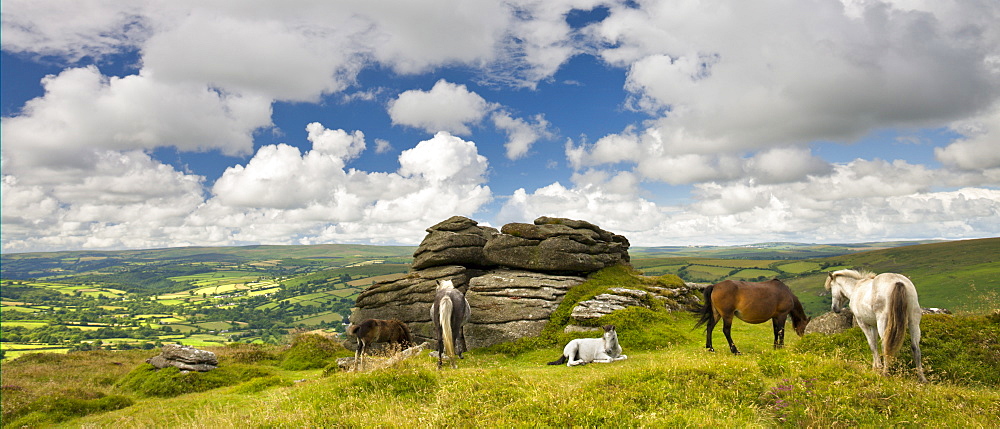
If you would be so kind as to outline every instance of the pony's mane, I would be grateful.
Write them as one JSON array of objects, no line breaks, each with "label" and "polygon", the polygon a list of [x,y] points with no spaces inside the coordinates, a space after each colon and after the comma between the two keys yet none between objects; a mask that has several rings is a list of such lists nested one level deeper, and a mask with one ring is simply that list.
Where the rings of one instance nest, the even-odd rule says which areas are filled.
[{"label": "pony's mane", "polygon": [[846,269],[844,270],[840,270],[832,273],[831,277],[843,276],[852,278],[858,280],[863,280],[875,278],[876,274],[870,271],[866,270],[854,270]]},{"label": "pony's mane", "polygon": [[799,299],[793,294],[792,296],[793,300],[793,309],[789,313],[789,314],[793,320],[793,326],[797,325],[801,321],[808,321],[808,317],[805,312],[803,307]]},{"label": "pony's mane", "polygon": [[854,279],[859,281],[862,280],[873,279],[877,274],[867,270],[857,270],[845,269],[832,272],[828,276],[824,285],[826,290],[830,290],[832,282],[838,277],[841,276]]}]

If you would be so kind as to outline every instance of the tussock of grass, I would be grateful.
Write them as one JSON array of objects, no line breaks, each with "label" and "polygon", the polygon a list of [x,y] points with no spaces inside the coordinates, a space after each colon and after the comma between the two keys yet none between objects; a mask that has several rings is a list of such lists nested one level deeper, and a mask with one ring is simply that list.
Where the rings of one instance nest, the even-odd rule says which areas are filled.
[{"label": "tussock of grass", "polygon": [[207,372],[183,372],[175,367],[170,367],[158,369],[149,364],[142,364],[121,379],[117,386],[122,389],[133,393],[141,397],[172,397],[188,393],[199,392],[240,383],[255,378],[271,375],[272,371],[265,367],[241,364],[224,365]]},{"label": "tussock of grass", "polygon": [[228,360],[237,363],[249,364],[264,363],[275,363],[279,358],[279,354],[273,345],[240,343],[236,342],[226,344],[226,347],[216,352],[217,357],[223,361]]},{"label": "tussock of grass", "polygon": [[288,350],[282,353],[279,368],[296,371],[321,368],[326,367],[335,357],[354,355],[339,343],[325,336],[314,334],[300,334],[294,338]]}]

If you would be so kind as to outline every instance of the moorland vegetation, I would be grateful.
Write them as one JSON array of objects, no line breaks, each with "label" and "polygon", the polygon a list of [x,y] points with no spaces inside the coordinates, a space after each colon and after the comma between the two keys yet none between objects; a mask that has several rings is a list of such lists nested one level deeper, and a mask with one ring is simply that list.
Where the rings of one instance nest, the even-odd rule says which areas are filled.
[{"label": "moorland vegetation", "polygon": [[[567,320],[556,315],[542,335],[467,353],[457,369],[436,370],[436,360],[425,353],[390,367],[367,372],[346,372],[337,367],[336,358],[353,356],[336,341],[318,334],[300,334],[286,346],[238,343],[210,348],[220,356],[218,371],[183,373],[174,369],[157,370],[142,362],[155,352],[135,350],[118,352],[104,350],[63,354],[32,353],[3,365],[3,427],[61,424],[67,426],[228,426],[235,422],[250,426],[476,426],[488,421],[494,425],[599,426],[675,426],[698,425],[757,426],[991,426],[1000,416],[1000,313],[933,315],[924,317],[924,358],[930,383],[920,384],[912,372],[912,356],[901,352],[888,377],[871,370],[866,342],[858,327],[833,335],[815,334],[787,338],[786,349],[773,350],[770,326],[736,323],[733,334],[741,337],[743,356],[706,352],[693,315],[636,307],[607,315],[594,324],[615,324],[628,361],[572,367],[547,365],[570,339],[597,334],[562,332]],[[575,289],[566,306],[613,286],[648,281],[627,269],[605,269]]]},{"label": "moorland vegetation", "polygon": [[[633,258],[634,271],[618,267],[596,273],[585,283],[570,290],[541,335],[469,352],[456,370],[436,371],[436,361],[425,354],[392,367],[364,373],[342,372],[334,361],[354,355],[328,336],[301,332],[324,325],[303,323],[314,310],[329,311],[338,326],[344,315],[315,303],[322,297],[339,297],[348,309],[353,296],[336,292],[350,285],[356,291],[380,276],[406,266],[403,256],[361,254],[340,260],[300,254],[291,260],[310,268],[288,277],[272,276],[256,268],[283,265],[273,253],[237,265],[203,262],[203,272],[172,277],[171,283],[189,282],[176,292],[145,293],[118,283],[80,283],[68,271],[38,278],[4,280],[3,344],[6,349],[13,333],[59,331],[82,336],[49,340],[65,350],[72,340],[95,345],[97,350],[64,354],[20,352],[21,358],[2,361],[2,427],[40,426],[57,423],[68,426],[192,426],[245,424],[253,426],[471,426],[487,421],[501,425],[597,426],[723,425],[756,426],[903,425],[991,426],[1000,416],[1000,282],[1000,238],[902,247],[816,259],[739,260],[693,257]],[[765,269],[791,286],[812,316],[830,308],[822,283],[827,271],[856,267],[905,273],[915,281],[924,306],[950,307],[954,315],[926,315],[922,321],[924,361],[930,384],[917,383],[908,349],[901,350],[889,378],[872,371],[864,336],[857,327],[835,335],[786,336],[786,349],[771,350],[771,326],[734,323],[743,356],[706,352],[693,315],[641,308],[619,311],[592,322],[593,326],[615,324],[628,361],[571,368],[547,366],[570,339],[597,334],[564,333],[572,305],[613,287],[679,280],[673,274],[684,275],[687,281],[711,282],[725,278],[756,279]],[[218,353],[220,369],[201,374],[154,369],[143,361],[156,354],[156,341],[193,344]],[[222,329],[256,329],[240,306],[266,314],[273,328],[259,329],[257,337],[227,337]],[[175,333],[161,328],[188,324],[194,329]],[[225,287],[243,297],[222,298]],[[148,338],[125,338],[143,332]]]}]

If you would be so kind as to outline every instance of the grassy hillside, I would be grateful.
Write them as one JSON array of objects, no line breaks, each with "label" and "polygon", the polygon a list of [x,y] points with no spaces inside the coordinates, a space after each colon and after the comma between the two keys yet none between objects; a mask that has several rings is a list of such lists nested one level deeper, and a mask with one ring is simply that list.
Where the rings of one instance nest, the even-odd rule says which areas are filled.
[{"label": "grassy hillside", "polygon": [[570,337],[559,333],[558,343],[523,347],[512,353],[510,348],[472,350],[456,369],[435,370],[435,360],[425,354],[394,367],[367,373],[348,373],[334,369],[333,360],[352,353],[315,334],[302,336],[288,347],[241,345],[211,348],[220,356],[220,372],[182,374],[169,370],[154,371],[142,361],[154,352],[85,352],[66,355],[35,354],[3,365],[3,427],[61,424],[66,427],[226,427],[230,426],[355,427],[502,426],[761,426],[893,426],[990,427],[1000,418],[1000,316],[937,316],[925,318],[924,354],[930,384],[916,383],[910,357],[902,354],[888,377],[872,372],[864,341],[857,328],[838,335],[811,334],[801,339],[790,334],[782,351],[770,349],[770,325],[734,324],[733,337],[744,353],[740,356],[703,351],[703,333],[692,329],[693,316],[644,310],[617,317],[623,348],[629,359],[620,362],[573,367],[544,365],[561,354],[561,344]]},{"label": "grassy hillside", "polygon": [[[875,272],[896,272],[908,276],[917,288],[921,306],[946,308],[955,311],[983,312],[995,307],[1000,298],[1000,238],[967,240],[909,246],[865,252],[815,260],[828,266],[826,271],[842,268],[866,269]],[[823,287],[826,273],[820,272],[789,278],[786,282],[796,291],[806,308],[814,313],[818,311],[828,311],[830,299]]]},{"label": "grassy hillside", "polygon": [[917,286],[922,306],[980,310],[989,309],[990,299],[995,304],[1000,288],[1000,238],[968,240],[881,250],[860,254],[840,256],[832,259],[843,265],[864,267],[876,272],[898,272],[909,276]]}]

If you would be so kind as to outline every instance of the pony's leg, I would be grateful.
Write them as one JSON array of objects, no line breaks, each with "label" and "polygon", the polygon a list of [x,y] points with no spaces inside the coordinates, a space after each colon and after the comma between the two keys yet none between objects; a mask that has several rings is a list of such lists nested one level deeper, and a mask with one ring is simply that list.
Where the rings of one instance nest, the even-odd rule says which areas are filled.
[{"label": "pony's leg", "polygon": [[573,347],[567,346],[569,353],[567,354],[567,350],[564,350],[564,353],[568,358],[567,366],[574,366],[583,364],[587,363],[582,359],[577,359],[580,353],[579,350],[580,347],[578,343],[574,343]]},{"label": "pony's leg", "polygon": [[731,335],[731,330],[733,319],[731,315],[723,318],[723,332],[726,338],[730,348],[731,352],[735,355],[741,354],[738,350],[733,341]]},{"label": "pony's leg", "polygon": [[609,363],[614,361],[614,360],[611,356],[606,353],[602,352],[599,352],[591,362],[602,363]]},{"label": "pony's leg", "polygon": [[355,358],[354,365],[354,371],[358,371],[362,364],[361,360],[363,359],[364,341],[359,338],[359,343]]},{"label": "pony's leg", "polygon": [[713,317],[707,324],[706,329],[706,344],[705,348],[711,352],[715,352],[712,342],[712,337],[714,328],[718,321]]},{"label": "pony's leg", "polygon": [[860,327],[865,335],[873,356],[873,369],[878,369],[882,367],[881,357],[878,348],[878,333],[877,326],[871,326],[857,319]]},{"label": "pony's leg", "polygon": [[568,359],[567,367],[568,366],[574,366],[579,365],[587,363],[581,359],[579,360],[575,359],[575,355],[571,354]]},{"label": "pony's leg", "polygon": [[774,341],[773,345],[774,349],[779,349],[783,347],[784,334],[785,330],[786,319],[785,315],[780,317],[776,317],[772,319],[773,327]]},{"label": "pony's leg", "polygon": [[918,376],[921,383],[927,383],[922,364],[922,356],[919,344],[921,336],[918,318],[916,321],[912,314],[909,323],[909,331],[911,339],[911,348]]},{"label": "pony's leg", "polygon": [[463,352],[467,351],[467,347],[466,340],[464,334],[464,326],[458,329],[456,341],[456,348],[457,354],[460,359],[464,359]]},{"label": "pony's leg", "polygon": [[438,355],[438,362],[437,366],[439,370],[443,365],[443,357],[445,352],[444,349],[443,328],[438,326],[437,331],[438,343],[437,347]]},{"label": "pony's leg", "polygon": [[[877,317],[876,331],[878,335],[875,339],[876,347],[882,346],[881,341],[885,336],[888,326],[888,322],[886,317]],[[890,365],[892,358],[883,347],[880,354],[881,359],[880,366],[883,375],[888,375]]]}]

